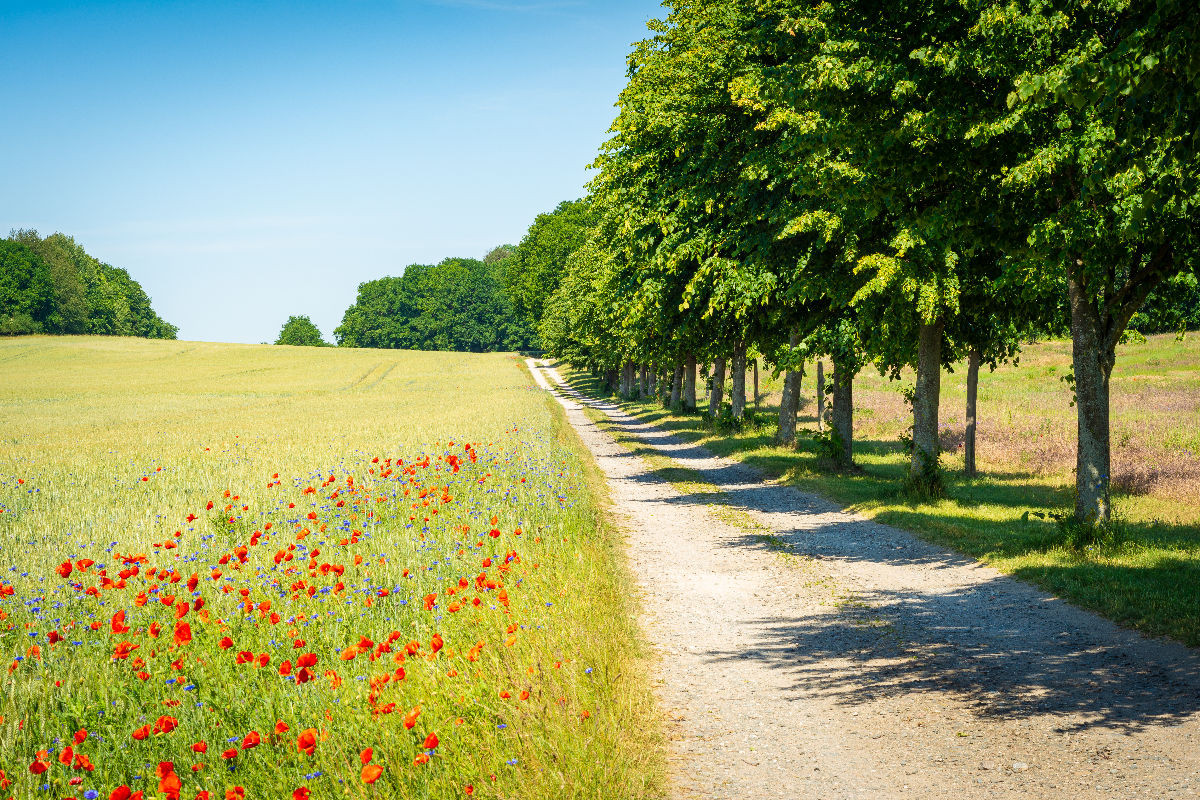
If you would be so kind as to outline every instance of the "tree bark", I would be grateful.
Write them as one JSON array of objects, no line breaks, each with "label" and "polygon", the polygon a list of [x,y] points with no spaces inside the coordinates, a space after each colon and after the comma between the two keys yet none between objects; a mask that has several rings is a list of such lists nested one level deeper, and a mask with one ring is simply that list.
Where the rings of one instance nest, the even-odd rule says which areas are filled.
[{"label": "tree bark", "polygon": [[679,408],[682,401],[682,385],[684,372],[684,368],[683,364],[677,364],[674,369],[670,391],[668,408],[674,409]]},{"label": "tree bark", "polygon": [[658,391],[658,379],[657,366],[651,365],[648,370],[648,387],[647,397],[651,399],[657,399]]},{"label": "tree bark", "polygon": [[726,374],[726,362],[724,358],[720,358],[713,363],[712,382],[709,399],[709,415],[715,419],[720,414],[720,408],[724,395],[724,386]]},{"label": "tree bark", "polygon": [[[796,415],[798,407],[800,385],[799,374],[795,371],[788,369],[785,374],[783,389],[779,412],[778,441],[782,444],[790,445],[794,443],[796,432]],[[793,331],[789,336],[789,348],[796,348],[797,334]]]},{"label": "tree bark", "polygon": [[1076,520],[1087,523],[1106,522],[1111,518],[1110,489],[1111,452],[1110,447],[1110,378],[1115,358],[1115,343],[1108,341],[1100,316],[1075,276],[1067,277],[1071,312],[1071,329],[1077,415],[1077,492],[1075,514]]},{"label": "tree bark", "polygon": [[731,368],[732,374],[732,391],[731,398],[732,414],[734,418],[740,420],[744,418],[746,401],[746,346],[745,342],[738,342],[735,346],[732,358]]},{"label": "tree bark", "polygon": [[623,366],[622,373],[622,384],[621,393],[624,399],[631,399],[635,396],[636,376],[636,365],[631,361],[626,361]]},{"label": "tree bark", "polygon": [[834,358],[833,365],[832,427],[841,439],[841,452],[838,461],[839,466],[848,467],[853,464],[853,386],[854,375]]},{"label": "tree bark", "polygon": [[683,381],[683,410],[689,412],[695,412],[697,407],[696,396],[697,365],[695,356],[692,354],[687,354],[685,362]]},{"label": "tree bark", "polygon": [[649,369],[646,363],[642,363],[640,366],[640,388],[639,397],[644,400],[650,395],[649,383]]},{"label": "tree bark", "polygon": [[756,414],[759,408],[759,374],[758,357],[756,356],[753,360],[753,400]]},{"label": "tree bark", "polygon": [[937,463],[940,452],[938,424],[939,417],[942,333],[945,322],[940,320],[934,324],[920,323],[918,327],[918,359],[915,392],[913,404],[914,425],[913,430],[913,449],[910,465],[910,479],[927,487],[933,465]]},{"label": "tree bark", "polygon": [[611,369],[606,371],[605,376],[605,381],[610,392],[615,393],[619,393],[619,370]]},{"label": "tree bark", "polygon": [[817,365],[816,380],[817,384],[816,389],[816,408],[817,428],[818,432],[824,432],[825,392],[825,382],[823,361],[818,360]]},{"label": "tree bark", "polygon": [[964,445],[964,472],[967,477],[975,477],[977,473],[976,466],[977,394],[979,366],[981,355],[978,348],[971,348],[968,354],[967,368],[966,409],[965,415],[966,427]]}]

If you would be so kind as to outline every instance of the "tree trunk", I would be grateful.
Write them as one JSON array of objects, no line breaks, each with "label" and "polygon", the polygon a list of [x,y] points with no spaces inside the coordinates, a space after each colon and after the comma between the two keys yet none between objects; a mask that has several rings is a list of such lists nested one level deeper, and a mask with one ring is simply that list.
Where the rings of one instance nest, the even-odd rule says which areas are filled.
[{"label": "tree trunk", "polygon": [[759,408],[759,372],[758,359],[757,356],[753,359],[753,400],[756,414]]},{"label": "tree trunk", "polygon": [[854,374],[842,367],[835,358],[833,362],[832,427],[841,440],[841,451],[837,460],[839,466],[848,467],[853,464],[853,395],[852,391]]},{"label": "tree trunk", "polygon": [[746,399],[746,346],[744,342],[739,342],[735,347],[732,358],[731,368],[732,372],[732,393],[731,398],[732,414],[734,418],[740,420],[744,418]]},{"label": "tree trunk", "polygon": [[651,365],[648,370],[648,374],[647,397],[650,399],[657,399],[658,391],[658,375],[656,366]]},{"label": "tree trunk", "polygon": [[619,370],[611,369],[606,371],[605,376],[605,380],[608,388],[611,393],[619,393]]},{"label": "tree trunk", "polygon": [[724,395],[724,388],[726,373],[726,362],[724,358],[720,358],[714,362],[712,376],[712,382],[709,399],[709,415],[715,419],[720,414],[720,408]]},{"label": "tree trunk", "polygon": [[[794,443],[796,432],[796,415],[798,407],[800,383],[797,372],[789,369],[785,374],[779,412],[778,435],[778,441],[782,444],[790,445]],[[789,347],[794,349],[796,345],[797,335],[794,331],[789,336]]]},{"label": "tree trunk", "polygon": [[625,361],[622,371],[621,392],[624,399],[632,399],[635,393],[636,377],[636,365],[631,361]]},{"label": "tree trunk", "polygon": [[978,376],[981,355],[978,348],[971,348],[968,355],[967,372],[966,403],[966,427],[964,445],[964,472],[967,477],[975,477],[977,473],[976,468],[976,438],[977,420],[976,416]]},{"label": "tree trunk", "polygon": [[692,354],[687,354],[685,362],[683,381],[683,410],[687,412],[695,412],[697,408],[696,395],[697,367],[696,357]]},{"label": "tree trunk", "polygon": [[1068,284],[1071,313],[1072,348],[1077,414],[1077,492],[1075,514],[1076,520],[1087,523],[1107,522],[1111,517],[1110,494],[1110,377],[1116,354],[1105,336],[1099,314],[1074,276],[1069,276]]},{"label": "tree trunk", "polygon": [[669,397],[669,408],[674,409],[678,409],[682,401],[682,387],[684,371],[684,364],[677,364],[674,370]]},{"label": "tree trunk", "polygon": [[817,428],[818,432],[824,432],[825,400],[825,382],[823,361],[818,360],[817,364],[816,383],[816,408]]},{"label": "tree trunk", "polygon": [[935,324],[920,323],[918,327],[918,359],[915,392],[913,404],[914,425],[913,430],[913,449],[910,465],[910,480],[926,488],[931,486],[931,478],[940,453],[938,424],[939,416],[942,335],[944,323],[940,320]]},{"label": "tree trunk", "polygon": [[649,371],[648,366],[644,363],[642,363],[639,368],[640,372],[640,386],[639,397],[644,400],[649,396]]}]

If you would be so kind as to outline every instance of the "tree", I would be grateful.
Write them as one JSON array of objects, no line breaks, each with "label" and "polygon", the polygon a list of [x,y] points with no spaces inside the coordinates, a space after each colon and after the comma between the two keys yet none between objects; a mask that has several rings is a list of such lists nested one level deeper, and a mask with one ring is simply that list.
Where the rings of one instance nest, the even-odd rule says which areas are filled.
[{"label": "tree", "polygon": [[1200,250],[1200,5],[1187,0],[1132,3],[1108,0],[1078,8],[1038,4],[1024,9],[990,2],[982,10],[972,38],[955,49],[967,58],[1017,62],[1005,109],[980,121],[971,134],[982,141],[1002,137],[1018,142],[999,171],[998,184],[1007,194],[998,227],[1007,246],[1009,284],[1058,291],[1069,307],[1078,426],[1075,518],[1081,522],[1107,522],[1111,513],[1109,487],[1110,465],[1109,382],[1119,342],[1130,321],[1157,286],[1176,275],[1197,273]]},{"label": "tree", "polygon": [[537,330],[545,312],[545,305],[558,286],[565,271],[567,260],[588,238],[595,217],[587,199],[561,202],[552,212],[539,214],[520,243],[509,255],[494,250],[484,259],[503,264],[503,281],[519,331],[515,345],[521,349],[542,349]]},{"label": "tree", "polygon": [[449,258],[436,265],[409,265],[400,278],[388,277],[360,284],[356,301],[346,312],[334,334],[339,346],[487,352],[516,348],[519,340],[519,329],[503,284],[503,259],[487,263],[475,259]]},{"label": "tree", "polygon": [[34,253],[45,266],[51,293],[49,305],[33,317],[37,330],[49,333],[84,333],[174,339],[179,329],[160,318],[153,310],[150,299],[139,284],[126,271],[100,262],[91,256],[71,237],[61,233],[42,238],[34,230],[16,230],[10,233],[9,241],[20,243]]},{"label": "tree", "polygon": [[323,340],[321,332],[308,316],[290,316],[283,326],[275,344],[279,345],[324,347],[329,345]]},{"label": "tree", "polygon": [[45,328],[48,333],[77,334],[86,333],[89,312],[84,281],[74,261],[74,240],[58,232],[42,239],[35,230],[15,230],[10,235],[10,239],[23,243],[40,256],[48,265],[54,293],[53,308],[47,318]]},{"label": "tree", "polygon": [[9,335],[41,332],[43,323],[53,308],[53,288],[48,265],[26,245],[11,241],[0,241],[0,333]]}]

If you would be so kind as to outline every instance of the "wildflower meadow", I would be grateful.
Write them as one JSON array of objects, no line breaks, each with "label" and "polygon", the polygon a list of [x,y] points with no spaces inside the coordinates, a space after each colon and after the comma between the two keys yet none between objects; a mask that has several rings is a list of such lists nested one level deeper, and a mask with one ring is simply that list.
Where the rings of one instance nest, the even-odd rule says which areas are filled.
[{"label": "wildflower meadow", "polygon": [[0,552],[4,560],[0,574],[0,798],[596,797],[653,795],[660,779],[652,716],[621,565],[597,510],[601,489],[544,396],[533,388],[519,361],[507,356],[276,348],[172,342],[37,337],[0,342],[7,375],[0,399]]}]

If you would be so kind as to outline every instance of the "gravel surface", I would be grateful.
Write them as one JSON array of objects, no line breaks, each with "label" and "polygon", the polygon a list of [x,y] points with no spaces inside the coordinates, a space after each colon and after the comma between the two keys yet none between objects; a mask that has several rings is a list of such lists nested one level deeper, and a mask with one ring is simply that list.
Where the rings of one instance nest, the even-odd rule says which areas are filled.
[{"label": "gravel surface", "polygon": [[[642,626],[660,656],[656,691],[668,722],[673,793],[682,798],[809,796],[819,798],[1190,798],[1200,796],[1200,654],[1177,644],[1142,637],[969,559],[925,543],[908,533],[860,518],[819,497],[765,481],[756,471],[634,420],[614,405],[576,395],[544,362],[528,362],[538,384],[553,391],[608,479],[642,600]],[[710,506],[714,497],[682,494],[585,416],[580,402],[606,413],[615,425],[724,490],[719,501],[762,527],[728,524],[729,513]]]}]

